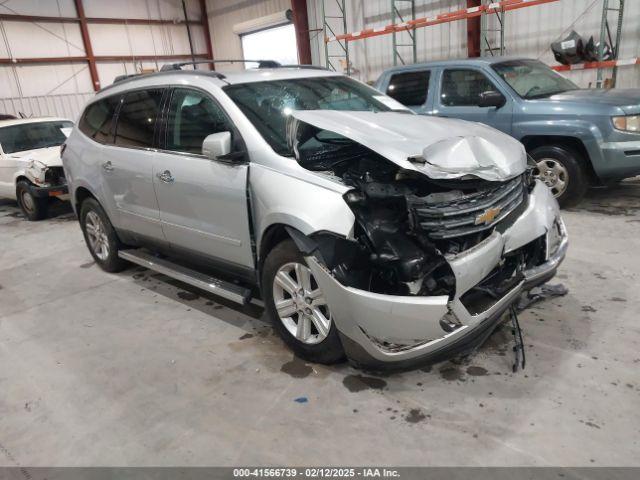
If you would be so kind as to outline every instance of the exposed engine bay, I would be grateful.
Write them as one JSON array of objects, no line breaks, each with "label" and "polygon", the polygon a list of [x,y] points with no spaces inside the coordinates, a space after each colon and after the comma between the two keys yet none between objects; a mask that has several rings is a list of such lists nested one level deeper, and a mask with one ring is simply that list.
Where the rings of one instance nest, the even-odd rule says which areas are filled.
[{"label": "exposed engine bay", "polygon": [[[504,228],[526,208],[528,193],[533,186],[532,172],[528,170],[504,181],[489,181],[468,175],[458,179],[432,179],[420,172],[402,168],[367,147],[334,132],[305,124],[297,126],[295,141],[292,146],[299,165],[353,188],[343,196],[356,217],[355,242],[327,234],[318,234],[314,237],[327,267],[338,281],[344,285],[383,294],[432,296],[445,294],[451,298],[455,295],[456,280],[447,260],[478,245],[496,229]],[[518,272],[543,260],[544,248],[532,244],[507,257],[498,271],[491,273],[485,282],[476,288],[495,297],[519,280]],[[417,156],[408,160],[416,163],[425,162],[424,158]]]}]

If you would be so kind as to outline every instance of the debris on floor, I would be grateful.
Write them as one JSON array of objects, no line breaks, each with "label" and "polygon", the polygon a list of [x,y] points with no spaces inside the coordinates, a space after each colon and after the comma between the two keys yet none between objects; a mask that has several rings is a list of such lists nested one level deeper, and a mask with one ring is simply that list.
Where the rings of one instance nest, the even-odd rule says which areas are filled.
[{"label": "debris on floor", "polygon": [[562,284],[544,284],[529,291],[522,294],[516,307],[517,311],[522,311],[541,301],[551,298],[563,296],[568,293],[568,288]]},{"label": "debris on floor", "polygon": [[299,397],[294,399],[294,401],[298,403],[308,403],[308,398],[306,397]]}]

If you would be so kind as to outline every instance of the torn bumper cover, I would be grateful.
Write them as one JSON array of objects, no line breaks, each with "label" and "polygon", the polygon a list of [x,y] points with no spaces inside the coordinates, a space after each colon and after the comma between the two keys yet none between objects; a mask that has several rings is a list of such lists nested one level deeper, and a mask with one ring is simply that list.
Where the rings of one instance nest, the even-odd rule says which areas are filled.
[{"label": "torn bumper cover", "polygon": [[[456,291],[454,296],[401,296],[380,294],[345,286],[338,282],[314,256],[307,256],[308,264],[326,297],[342,339],[347,355],[355,362],[366,367],[399,367],[432,362],[470,351],[482,343],[500,321],[504,312],[517,301],[521,293],[552,278],[567,252],[568,238],[557,205],[548,189],[538,182],[530,195],[528,204],[520,216],[503,229],[497,229],[483,241],[472,248],[447,259],[456,278]],[[506,255],[524,248],[537,240],[546,250],[544,262],[520,273],[499,298],[479,299],[468,294],[491,273],[499,269]]]},{"label": "torn bumper cover", "polygon": [[44,197],[62,197],[62,199],[67,199],[68,187],[62,166],[50,166],[37,160],[32,160],[25,170],[25,175],[32,183],[30,186],[30,193],[35,197],[41,198]]},{"label": "torn bumper cover", "polygon": [[65,197],[68,193],[68,186],[66,185],[40,186],[36,185],[30,185],[30,190],[31,194],[35,197],[53,197],[51,196],[60,197]]}]

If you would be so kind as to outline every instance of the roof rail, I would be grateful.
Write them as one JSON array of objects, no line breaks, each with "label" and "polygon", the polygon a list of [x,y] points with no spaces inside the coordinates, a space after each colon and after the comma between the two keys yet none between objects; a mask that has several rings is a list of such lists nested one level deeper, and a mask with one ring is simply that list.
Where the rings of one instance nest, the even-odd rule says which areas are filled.
[{"label": "roof rail", "polygon": [[277,68],[282,67],[280,63],[273,60],[253,60],[231,59],[224,59],[220,60],[216,59],[217,60],[206,60],[183,62],[170,64],[166,64],[161,67],[160,71],[177,70],[181,70],[183,66],[191,65],[204,64],[231,63],[258,63],[258,68]]},{"label": "roof rail", "polygon": [[303,69],[322,70],[330,70],[327,68],[322,66],[306,64],[286,64],[284,65],[280,65],[280,68],[296,68]]},{"label": "roof rail", "polygon": [[113,81],[114,84],[128,79],[143,75],[142,73],[137,73],[133,74],[125,74],[116,76]]}]

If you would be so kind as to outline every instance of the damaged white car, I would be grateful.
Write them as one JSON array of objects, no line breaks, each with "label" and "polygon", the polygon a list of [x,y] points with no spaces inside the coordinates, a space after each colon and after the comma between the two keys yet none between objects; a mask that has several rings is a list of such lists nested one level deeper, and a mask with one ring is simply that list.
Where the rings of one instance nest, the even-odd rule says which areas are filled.
[{"label": "damaged white car", "polygon": [[60,149],[73,127],[73,122],[60,118],[27,118],[4,120],[0,121],[0,197],[16,199],[26,218],[30,220],[40,220],[46,217],[50,199],[56,197],[62,200],[68,199],[68,192],[60,154]]},{"label": "damaged white car", "polygon": [[175,70],[126,80],[105,89],[88,105],[63,154],[72,200],[92,256],[106,271],[118,271],[131,261],[242,304],[261,297],[278,333],[297,354],[308,360],[329,363],[347,357],[356,364],[372,367],[413,365],[471,351],[486,339],[523,292],[552,278],[567,251],[567,236],[556,201],[546,186],[533,178],[523,146],[511,137],[481,124],[415,115],[392,99],[357,81],[333,72],[304,68],[271,68],[233,73]]}]

